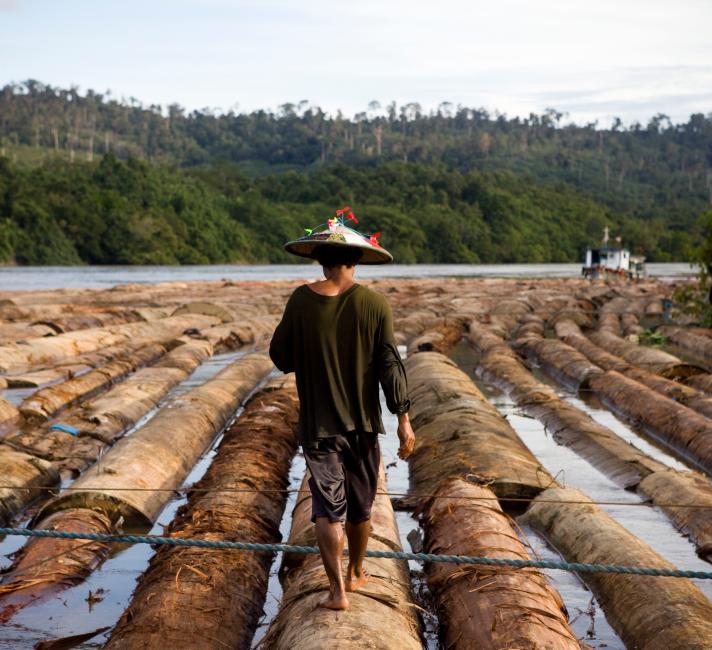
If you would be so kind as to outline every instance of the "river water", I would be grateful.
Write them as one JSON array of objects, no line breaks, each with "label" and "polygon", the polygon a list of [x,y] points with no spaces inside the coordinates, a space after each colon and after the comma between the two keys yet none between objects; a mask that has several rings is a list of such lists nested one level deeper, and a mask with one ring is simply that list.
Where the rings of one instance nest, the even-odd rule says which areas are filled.
[{"label": "river water", "polygon": [[[290,265],[221,265],[199,266],[129,266],[37,267],[0,267],[0,290],[35,290],[59,288],[106,288],[119,284],[188,281],[216,281],[227,279],[234,281],[259,281],[301,279],[313,279],[321,276],[321,269],[315,264],[294,264]],[[581,264],[509,264],[487,265],[451,264],[431,265],[423,264],[407,265],[394,264],[379,266],[358,266],[358,277],[372,279],[388,277],[504,277],[553,278],[580,277]],[[674,278],[694,275],[694,269],[687,263],[647,264],[648,273],[651,277]]]}]

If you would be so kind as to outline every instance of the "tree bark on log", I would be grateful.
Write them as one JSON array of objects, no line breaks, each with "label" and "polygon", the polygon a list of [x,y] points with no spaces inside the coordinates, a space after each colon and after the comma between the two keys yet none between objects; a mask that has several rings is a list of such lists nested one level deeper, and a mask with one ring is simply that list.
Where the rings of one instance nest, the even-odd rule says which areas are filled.
[{"label": "tree bark on log", "polygon": [[[210,549],[159,547],[139,581],[130,603],[105,646],[107,650],[193,647],[248,649],[263,609],[273,554],[242,551],[218,551]],[[247,541],[259,543],[279,543],[279,527],[286,503],[289,467],[296,448],[296,430],[299,404],[294,379],[275,379],[252,398],[235,423],[226,431],[212,463],[165,533],[172,537],[202,538],[217,541]]]},{"label": "tree bark on log", "polygon": [[166,348],[156,343],[137,349],[134,353],[122,356],[81,376],[70,379],[60,384],[56,384],[37,391],[23,401],[19,410],[26,419],[46,420],[67,408],[105,391],[112,385],[120,381],[139,368],[153,364],[166,353]]},{"label": "tree bark on log", "polygon": [[[605,573],[582,573],[581,577],[592,590],[605,613],[606,617],[628,648],[645,648],[649,650],[667,650],[671,649],[702,650],[712,646],[712,605],[700,590],[688,579],[639,576]],[[531,505],[522,519],[548,539],[569,562],[655,567],[671,569],[675,568],[594,504],[579,503],[589,499],[582,493],[574,489],[552,488],[542,493]],[[577,503],[554,503],[550,501],[572,501]]]},{"label": "tree bark on log", "polygon": [[[568,624],[566,610],[560,595],[552,588],[546,576],[538,570],[434,562],[426,564],[425,571],[429,588],[436,599],[444,647],[455,650],[477,648],[500,650],[523,648],[534,650],[580,650],[580,645]],[[420,521],[425,531],[425,553],[464,555],[511,559],[532,559],[519,537],[511,520],[504,514],[492,490],[458,479],[443,482],[435,496],[427,504]]]},{"label": "tree bark on log", "polygon": [[213,317],[198,315],[187,315],[170,317],[156,321],[132,323],[111,327],[76,331],[49,337],[30,339],[25,342],[10,346],[0,346],[0,373],[5,374],[23,372],[33,368],[55,364],[65,359],[78,356],[84,353],[93,352],[105,347],[113,346],[143,337],[149,337],[153,343],[181,335],[185,331],[191,329],[204,329],[215,325],[220,321]]},{"label": "tree bark on log", "polygon": [[672,343],[688,351],[693,355],[705,361],[712,361],[712,340],[707,336],[701,335],[697,333],[689,331],[682,327],[666,326],[658,328],[658,331],[667,336]]},{"label": "tree bark on log", "polygon": [[553,479],[519,438],[507,421],[486,399],[467,375],[457,368],[453,362],[438,353],[423,352],[406,359],[405,364],[408,373],[411,404],[411,418],[416,434],[416,445],[409,462],[411,474],[411,491],[414,486],[412,477],[416,476],[418,493],[432,494],[443,480],[453,477],[462,478],[488,484],[499,497],[531,497],[552,483]]},{"label": "tree bark on log", "polygon": [[[123,439],[103,457],[100,465],[95,465],[75,482],[71,491],[66,491],[44,505],[33,523],[38,528],[63,526],[65,515],[73,520],[84,517],[83,513],[102,516],[96,532],[106,532],[106,521],[115,522],[121,518],[128,529],[144,529],[150,526],[184,480],[197,460],[252,388],[273,367],[267,356],[254,354],[241,358],[221,371],[215,378],[179,397],[131,436]],[[32,538],[25,546],[0,585],[0,618],[11,615],[20,608],[46,596],[66,585],[80,583],[91,569],[103,560],[108,547],[98,543],[81,544],[81,557],[75,557],[76,541]],[[58,550],[66,549],[68,553],[57,557]],[[85,524],[91,531],[93,518]]]},{"label": "tree bark on log", "polygon": [[692,410],[615,371],[609,371],[591,380],[591,387],[606,404],[616,412],[642,426],[652,435],[708,473],[712,473],[712,421]]},{"label": "tree bark on log", "polygon": [[667,378],[676,378],[680,379],[704,372],[700,367],[683,362],[678,358],[661,350],[644,347],[623,339],[606,331],[597,331],[590,335],[591,340],[597,345],[624,359],[631,364],[661,375]]}]

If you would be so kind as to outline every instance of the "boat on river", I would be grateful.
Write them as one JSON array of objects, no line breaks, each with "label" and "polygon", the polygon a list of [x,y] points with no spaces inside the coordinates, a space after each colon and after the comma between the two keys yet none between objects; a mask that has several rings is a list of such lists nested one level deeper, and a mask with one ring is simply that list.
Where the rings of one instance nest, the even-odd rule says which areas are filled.
[{"label": "boat on river", "polygon": [[582,276],[593,279],[617,277],[634,280],[646,277],[645,262],[645,257],[632,255],[629,250],[621,246],[621,238],[617,237],[613,246],[609,242],[610,237],[608,225],[604,229],[603,243],[601,247],[589,247],[586,251],[584,265],[582,269]]}]

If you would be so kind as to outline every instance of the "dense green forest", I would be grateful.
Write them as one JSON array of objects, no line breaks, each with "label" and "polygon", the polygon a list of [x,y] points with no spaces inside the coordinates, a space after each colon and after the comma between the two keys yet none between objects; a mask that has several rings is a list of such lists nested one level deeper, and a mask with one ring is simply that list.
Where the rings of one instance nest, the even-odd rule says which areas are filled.
[{"label": "dense green forest", "polygon": [[109,95],[60,89],[30,81],[0,89],[0,262],[21,264],[282,262],[295,260],[281,252],[281,244],[327,217],[344,202],[353,206],[367,231],[383,231],[381,242],[402,262],[578,262],[586,245],[597,241],[606,223],[633,249],[657,261],[683,260],[702,237],[698,217],[712,204],[712,116],[694,115],[685,124],[673,124],[663,115],[654,116],[647,125],[565,125],[561,114],[551,110],[522,119],[446,104],[426,115],[417,104],[379,106],[376,102],[355,117],[331,116],[305,102],[283,105],[277,113],[218,114],[120,101]]}]

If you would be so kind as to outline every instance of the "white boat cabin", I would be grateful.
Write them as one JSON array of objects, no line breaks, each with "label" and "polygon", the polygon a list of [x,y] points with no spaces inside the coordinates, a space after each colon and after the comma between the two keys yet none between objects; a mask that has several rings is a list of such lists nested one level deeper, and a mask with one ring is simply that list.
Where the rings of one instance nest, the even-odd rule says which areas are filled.
[{"label": "white boat cabin", "polygon": [[645,277],[645,258],[641,256],[631,256],[630,251],[620,246],[621,238],[616,238],[617,246],[609,246],[609,229],[606,225],[604,229],[603,245],[599,248],[587,248],[582,273],[585,277],[595,278],[611,274],[627,277],[631,279]]}]

